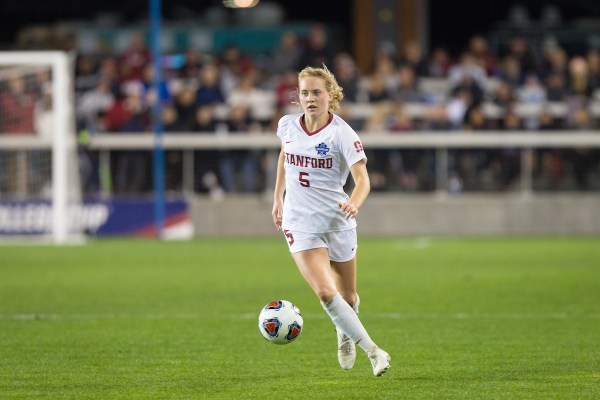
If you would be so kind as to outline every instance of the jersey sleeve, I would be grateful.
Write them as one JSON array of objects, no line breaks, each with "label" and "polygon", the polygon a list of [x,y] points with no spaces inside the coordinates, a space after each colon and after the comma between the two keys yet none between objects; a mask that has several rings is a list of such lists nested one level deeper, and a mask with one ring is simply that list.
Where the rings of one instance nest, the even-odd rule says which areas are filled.
[{"label": "jersey sleeve", "polygon": [[289,115],[285,115],[279,119],[276,135],[281,139],[279,140],[283,141],[284,140],[287,134],[289,122],[290,123],[294,117]]},{"label": "jersey sleeve", "polygon": [[355,131],[347,125],[346,129],[342,129],[340,137],[340,149],[349,167],[353,165],[357,162],[363,159],[367,162],[367,158],[364,151],[361,140]]}]

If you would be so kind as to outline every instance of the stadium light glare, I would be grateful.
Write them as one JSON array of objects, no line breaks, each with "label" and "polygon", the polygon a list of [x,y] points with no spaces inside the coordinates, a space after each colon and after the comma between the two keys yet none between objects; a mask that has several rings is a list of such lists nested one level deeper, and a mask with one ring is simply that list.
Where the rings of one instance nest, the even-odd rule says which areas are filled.
[{"label": "stadium light glare", "polygon": [[225,7],[232,8],[251,8],[256,6],[260,1],[261,0],[223,0],[223,4]]}]

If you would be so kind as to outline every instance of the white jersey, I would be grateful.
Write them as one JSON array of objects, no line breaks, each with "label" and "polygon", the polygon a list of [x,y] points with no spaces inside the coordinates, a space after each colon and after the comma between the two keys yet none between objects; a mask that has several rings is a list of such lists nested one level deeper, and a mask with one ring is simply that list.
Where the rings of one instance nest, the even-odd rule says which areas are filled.
[{"label": "white jersey", "polygon": [[348,230],[357,226],[354,218],[347,219],[337,205],[341,202],[347,202],[349,198],[343,189],[352,165],[366,157],[360,139],[354,130],[339,116],[331,114],[328,123],[320,130],[310,133],[305,128],[302,121],[302,113],[283,116],[279,121],[277,133],[283,145],[286,191],[282,219],[282,227],[288,230],[313,233],[319,233]]}]

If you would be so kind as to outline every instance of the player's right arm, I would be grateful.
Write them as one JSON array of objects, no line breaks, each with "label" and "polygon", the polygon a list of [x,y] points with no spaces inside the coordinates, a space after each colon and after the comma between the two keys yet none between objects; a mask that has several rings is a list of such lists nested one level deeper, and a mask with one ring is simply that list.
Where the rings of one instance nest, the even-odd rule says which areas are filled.
[{"label": "player's right arm", "polygon": [[285,180],[284,157],[283,144],[279,157],[277,165],[277,170],[275,186],[274,193],[274,199],[272,213],[273,221],[278,231],[280,231],[282,222],[283,202],[283,197],[285,190]]}]

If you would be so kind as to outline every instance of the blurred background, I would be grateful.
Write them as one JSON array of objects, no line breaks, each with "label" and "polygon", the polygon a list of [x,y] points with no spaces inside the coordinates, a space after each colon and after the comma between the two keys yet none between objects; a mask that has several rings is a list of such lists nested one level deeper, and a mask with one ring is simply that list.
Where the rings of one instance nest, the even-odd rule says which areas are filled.
[{"label": "blurred background", "polygon": [[[163,1],[160,43],[162,80],[154,91],[148,1],[61,2],[5,0],[1,4],[0,50],[7,51],[66,50],[72,59],[74,135],[77,139],[77,178],[81,197],[89,203],[106,205],[102,218],[85,229],[93,235],[154,234],[151,212],[153,195],[152,152],[139,138],[153,132],[152,106],[161,103],[160,120],[166,137],[173,136],[173,144],[165,150],[165,195],[176,211],[167,211],[167,227],[187,223],[184,236],[226,234],[274,234],[269,214],[278,145],[274,132],[282,114],[300,111],[293,103],[297,72],[305,66],[326,64],[335,74],[346,95],[340,115],[359,133],[367,149],[373,194],[360,219],[367,234],[599,234],[600,151],[596,135],[600,122],[600,3],[591,0],[486,2],[441,0],[305,1]],[[52,77],[24,79],[24,84],[13,84],[7,74],[0,74],[1,107],[0,136],[43,135],[43,109],[52,110],[43,84]],[[38,163],[40,151],[2,149],[0,140],[0,198],[13,216],[27,201],[47,198],[50,168]],[[141,208],[147,206],[147,213],[115,227],[108,222]],[[0,229],[11,234],[22,223]],[[114,136],[131,139],[126,146]],[[486,135],[487,145],[477,140]]]}]

